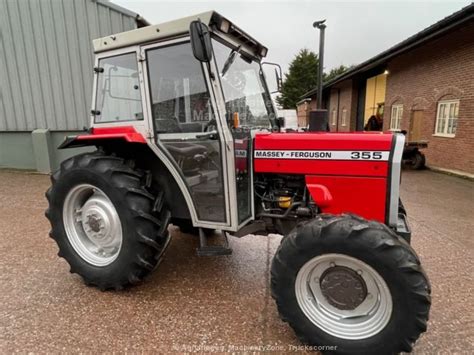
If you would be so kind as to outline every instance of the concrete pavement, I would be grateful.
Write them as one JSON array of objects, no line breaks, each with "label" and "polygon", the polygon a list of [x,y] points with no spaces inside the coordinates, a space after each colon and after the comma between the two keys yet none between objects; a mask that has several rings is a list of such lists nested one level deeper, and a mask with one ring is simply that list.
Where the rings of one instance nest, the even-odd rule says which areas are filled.
[{"label": "concrete pavement", "polygon": [[[0,353],[23,352],[69,352],[156,351],[163,352],[271,350],[282,352],[295,351],[300,344],[289,327],[279,319],[269,288],[269,268],[272,257],[279,243],[280,237],[249,236],[230,240],[234,253],[229,257],[200,258],[195,255],[198,239],[170,226],[173,239],[162,264],[143,284],[122,292],[104,292],[85,286],[77,275],[70,275],[67,263],[58,257],[56,244],[47,235],[50,227],[44,216],[46,205],[44,193],[50,183],[47,176],[0,170]],[[433,291],[433,303],[429,328],[416,345],[415,353],[468,353],[474,351],[473,281],[474,219],[474,182],[427,171],[404,172],[402,187],[402,197],[408,211],[413,231],[412,242],[419,254],[431,280]]]}]

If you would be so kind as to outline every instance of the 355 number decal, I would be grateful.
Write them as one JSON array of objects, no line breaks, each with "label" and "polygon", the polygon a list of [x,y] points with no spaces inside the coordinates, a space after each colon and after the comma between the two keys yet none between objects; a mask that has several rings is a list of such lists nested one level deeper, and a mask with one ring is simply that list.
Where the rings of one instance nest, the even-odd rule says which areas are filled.
[{"label": "355 number decal", "polygon": [[351,152],[351,159],[358,160],[382,160],[382,152],[372,151],[354,151],[356,152]]}]

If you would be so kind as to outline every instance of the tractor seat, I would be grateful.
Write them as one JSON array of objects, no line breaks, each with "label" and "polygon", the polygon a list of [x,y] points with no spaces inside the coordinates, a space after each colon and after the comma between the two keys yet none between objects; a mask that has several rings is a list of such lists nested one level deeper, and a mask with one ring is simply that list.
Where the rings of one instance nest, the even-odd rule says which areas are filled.
[{"label": "tractor seat", "polygon": [[205,146],[193,143],[183,142],[175,142],[171,143],[167,143],[166,145],[169,151],[173,155],[178,155],[185,158],[193,158],[195,155],[204,153],[208,150]]}]

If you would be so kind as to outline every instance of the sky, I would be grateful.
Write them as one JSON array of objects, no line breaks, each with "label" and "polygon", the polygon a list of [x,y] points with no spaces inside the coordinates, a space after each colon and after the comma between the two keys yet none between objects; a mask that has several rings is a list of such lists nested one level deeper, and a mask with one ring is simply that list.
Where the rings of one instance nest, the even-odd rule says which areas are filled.
[{"label": "sky", "polygon": [[285,73],[290,63],[300,49],[305,48],[318,52],[319,36],[318,30],[312,27],[313,21],[326,19],[326,28],[324,67],[326,72],[342,64],[347,66],[360,63],[385,50],[467,5],[472,2],[467,0],[409,1],[405,0],[393,1],[305,1],[301,0],[287,1],[264,0],[256,1],[243,0],[239,1],[203,1],[199,0],[190,2],[165,0],[111,0],[115,3],[139,14],[153,24],[159,23],[211,10],[215,10],[241,28],[268,48],[266,60],[280,63]]}]

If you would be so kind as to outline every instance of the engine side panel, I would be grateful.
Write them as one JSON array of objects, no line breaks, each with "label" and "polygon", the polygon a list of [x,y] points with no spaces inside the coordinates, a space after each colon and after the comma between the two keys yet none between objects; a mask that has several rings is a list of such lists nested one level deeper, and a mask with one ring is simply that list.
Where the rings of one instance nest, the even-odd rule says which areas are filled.
[{"label": "engine side panel", "polygon": [[[307,175],[305,179],[309,192],[322,211],[326,213],[339,214],[347,212],[357,213],[367,219],[385,222],[386,210],[387,183],[385,178],[367,177],[335,176],[329,176]],[[324,196],[321,196],[321,191],[325,192]]]},{"label": "engine side panel", "polygon": [[257,134],[255,140],[254,160],[255,172],[302,174],[342,175],[355,176],[377,176],[386,177],[388,172],[388,164],[393,135],[389,134],[359,133],[321,133],[271,133]]},{"label": "engine side panel", "polygon": [[368,219],[372,219],[387,223],[387,203],[390,192],[390,173],[393,151],[394,135],[377,133],[319,133],[269,133],[257,134],[255,138],[254,165],[256,173],[272,173],[305,175],[305,181],[311,196],[322,212],[338,214],[343,213],[354,213]]}]

